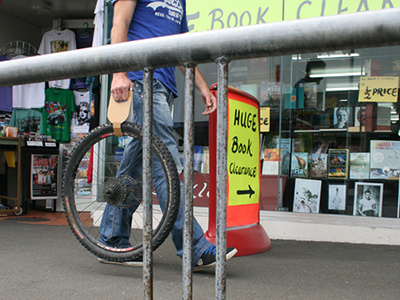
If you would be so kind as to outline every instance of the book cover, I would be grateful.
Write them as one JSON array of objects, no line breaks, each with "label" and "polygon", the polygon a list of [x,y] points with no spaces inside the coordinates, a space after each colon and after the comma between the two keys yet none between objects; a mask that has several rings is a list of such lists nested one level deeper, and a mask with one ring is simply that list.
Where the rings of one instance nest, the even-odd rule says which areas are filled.
[{"label": "book cover", "polygon": [[293,152],[291,156],[291,176],[294,177],[302,177],[307,178],[308,176],[308,153],[306,152]]},{"label": "book cover", "polygon": [[280,82],[272,81],[271,82],[267,81],[262,81],[260,85],[260,97],[261,101],[260,102],[262,107],[279,107],[280,105],[281,93],[281,84]]},{"label": "book cover", "polygon": [[369,169],[370,161],[370,154],[368,153],[363,152],[361,153],[350,153],[350,176],[349,174],[350,179],[369,179],[369,175],[370,171]]},{"label": "book cover", "polygon": [[341,106],[343,107],[335,107],[334,109],[333,122],[333,128],[341,129],[344,128],[348,128],[348,127],[353,125],[353,118],[352,109],[351,107],[347,107]]},{"label": "book cover", "polygon": [[289,175],[290,171],[291,150],[291,139],[289,138],[282,138],[280,139],[278,138],[277,148],[281,150],[281,160],[280,158],[281,166],[281,170],[280,174],[283,175]]},{"label": "book cover", "polygon": [[264,157],[262,170],[262,174],[267,175],[278,175],[279,169],[279,149],[273,148],[275,149],[271,149],[267,148],[264,151]]},{"label": "book cover", "polygon": [[384,185],[383,183],[361,182],[356,182],[354,189],[354,196],[353,215],[358,216],[362,216],[381,217],[382,213]]},{"label": "book cover", "polygon": [[398,179],[400,171],[400,141],[380,140],[370,140],[370,179]]},{"label": "book cover", "polygon": [[355,107],[354,122],[354,127],[356,127],[365,126],[366,116],[366,107]]},{"label": "book cover", "polygon": [[284,105],[285,109],[295,109],[297,104],[297,100],[296,93],[292,91],[294,90],[291,88],[285,88],[284,99]]},{"label": "book cover", "polygon": [[318,90],[317,83],[315,82],[305,82],[304,85],[304,109],[317,109],[317,96]]},{"label": "book cover", "polygon": [[265,149],[270,148],[268,149],[278,148],[278,144],[279,136],[277,135],[268,135],[264,134],[262,138],[260,156],[260,160],[262,160],[264,159]]},{"label": "book cover", "polygon": [[328,148],[336,142],[331,140],[333,139],[331,137],[335,135],[330,135],[326,134],[325,137],[328,137],[324,140],[322,140],[322,139],[314,141],[312,149],[312,153],[318,154],[323,153],[328,153]]},{"label": "book cover", "polygon": [[315,82],[303,82],[299,83],[297,87],[293,89],[292,95],[296,95],[296,102],[297,100],[296,108],[310,110],[325,111],[325,94],[324,89],[319,89],[319,85]]},{"label": "book cover", "polygon": [[376,130],[390,130],[391,128],[391,107],[385,106],[378,106],[377,109],[376,128]]},{"label": "book cover", "polygon": [[312,153],[311,159],[311,163],[310,174],[312,178],[326,178],[327,176],[327,159],[328,155],[324,153]]},{"label": "book cover", "polygon": [[293,203],[293,212],[312,213],[319,213],[320,207],[321,190],[322,182],[321,180],[316,180],[302,179],[296,178],[295,183],[295,187]]},{"label": "book cover", "polygon": [[277,152],[279,148],[281,151],[280,161],[281,175],[289,175],[290,171],[291,149],[291,143],[292,143],[290,138],[283,138],[279,139],[279,137],[275,135],[264,135],[262,140],[261,153],[262,167],[266,167],[272,163],[264,163],[264,156],[270,151],[268,150],[266,153],[266,149],[275,149]]},{"label": "book cover", "polygon": [[346,207],[346,185],[342,185],[330,184],[329,187],[329,195],[328,210],[344,211]]},{"label": "book cover", "polygon": [[349,153],[348,149],[329,149],[328,164],[328,178],[335,179],[347,179],[348,177],[348,157]]}]

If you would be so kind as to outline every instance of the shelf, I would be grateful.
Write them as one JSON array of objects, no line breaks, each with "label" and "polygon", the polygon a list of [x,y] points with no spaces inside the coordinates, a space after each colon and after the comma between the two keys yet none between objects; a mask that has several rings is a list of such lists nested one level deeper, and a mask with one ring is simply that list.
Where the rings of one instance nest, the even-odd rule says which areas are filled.
[{"label": "shelf", "polygon": [[17,181],[16,179],[17,197],[12,197],[5,195],[0,195],[0,200],[2,199],[11,200],[15,202],[14,209],[10,209],[2,210],[0,208],[0,214],[5,214],[10,213],[19,214],[21,211],[21,177],[22,173],[21,162],[21,154],[22,140],[21,138],[7,137],[1,137],[0,140],[0,151],[9,151],[9,149],[1,149],[3,145],[4,146],[15,146],[15,150],[17,153],[17,166],[16,164],[17,172]]}]

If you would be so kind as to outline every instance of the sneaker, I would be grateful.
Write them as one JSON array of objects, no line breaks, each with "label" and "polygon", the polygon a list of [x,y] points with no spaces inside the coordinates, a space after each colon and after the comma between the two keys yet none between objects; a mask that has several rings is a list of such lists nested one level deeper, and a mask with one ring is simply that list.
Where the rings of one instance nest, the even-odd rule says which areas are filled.
[{"label": "sneaker", "polygon": [[113,261],[107,260],[103,258],[98,257],[98,259],[100,263],[111,264],[126,266],[133,267],[143,267],[143,262],[141,258],[137,259],[138,260],[124,261],[122,262],[118,261]]},{"label": "sneaker", "polygon": [[[216,265],[216,247],[215,245],[211,245],[202,255],[196,265],[193,271],[198,271],[203,269],[206,268],[212,267]],[[226,256],[226,261],[227,261],[234,256],[238,252],[236,248],[232,247],[228,247],[227,249]]]}]

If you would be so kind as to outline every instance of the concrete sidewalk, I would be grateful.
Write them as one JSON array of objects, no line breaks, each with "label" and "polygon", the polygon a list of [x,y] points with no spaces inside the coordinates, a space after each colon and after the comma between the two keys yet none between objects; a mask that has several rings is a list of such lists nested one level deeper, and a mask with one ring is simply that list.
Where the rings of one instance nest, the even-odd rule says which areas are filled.
[{"label": "concrete sidewalk", "polygon": [[[260,254],[234,258],[228,262],[227,275],[227,299],[395,299],[399,299],[400,291],[400,246],[329,243],[325,242],[308,242],[273,240],[271,250]],[[1,264],[0,299],[143,299],[142,269],[102,264],[98,263],[96,257],[83,248],[75,238],[68,227],[59,222],[50,222],[58,225],[42,225],[33,219],[21,217],[0,218],[0,244]],[[176,256],[172,243],[169,238],[154,254],[154,299],[182,299],[182,280],[181,259]],[[200,273],[195,273],[193,277],[193,299],[215,299],[215,283],[214,268]]]}]

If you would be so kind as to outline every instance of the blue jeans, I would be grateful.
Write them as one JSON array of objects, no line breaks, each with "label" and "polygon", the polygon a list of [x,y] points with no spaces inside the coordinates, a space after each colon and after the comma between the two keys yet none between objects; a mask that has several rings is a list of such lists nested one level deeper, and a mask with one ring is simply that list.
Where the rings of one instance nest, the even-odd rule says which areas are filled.
[{"label": "blue jeans", "polygon": [[[167,147],[171,153],[176,163],[178,171],[182,171],[178,149],[172,130],[173,122],[171,115],[171,108],[174,98],[174,94],[159,81],[155,79],[153,90],[153,133],[159,137]],[[100,241],[106,245],[112,247],[126,248],[131,246],[129,240],[132,219],[132,215],[137,207],[121,208],[113,206],[107,204],[103,216],[100,227]],[[142,180],[142,147],[141,142],[136,139],[131,138],[124,150],[121,165],[117,173],[117,177],[123,174],[127,174],[140,183]],[[161,165],[155,157],[153,159],[153,183],[161,209],[164,210],[167,196],[166,180]],[[204,236],[204,232],[198,223],[194,218],[193,231],[193,266],[196,264],[202,254],[211,244]],[[182,257],[183,239],[183,184],[181,181],[181,199],[179,212],[175,223],[171,232],[173,242],[176,248],[178,256]],[[133,122],[142,125],[143,123],[143,86],[142,81],[134,81],[133,108]]]}]

